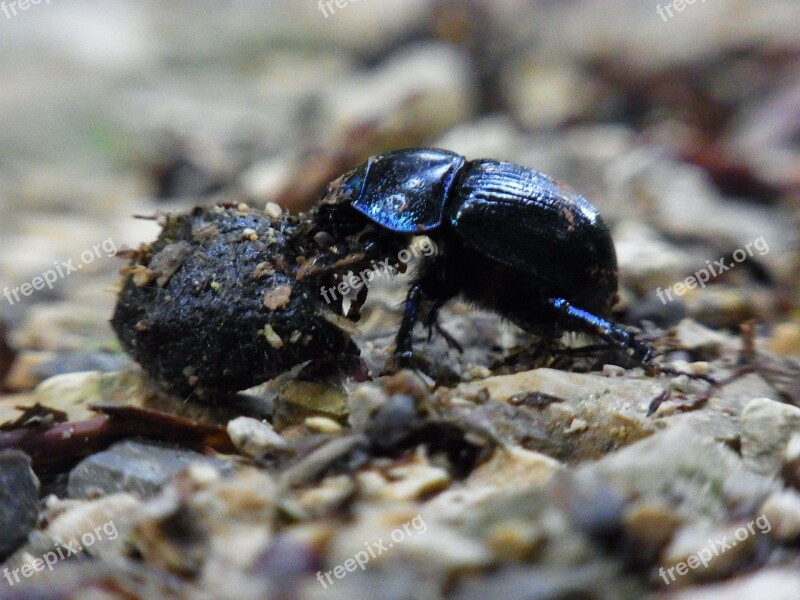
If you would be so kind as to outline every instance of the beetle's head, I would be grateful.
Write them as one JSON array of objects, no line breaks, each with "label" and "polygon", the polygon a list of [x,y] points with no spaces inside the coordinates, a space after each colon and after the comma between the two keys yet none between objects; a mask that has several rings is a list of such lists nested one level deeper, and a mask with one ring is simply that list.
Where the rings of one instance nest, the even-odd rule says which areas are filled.
[{"label": "beetle's head", "polygon": [[353,170],[344,174],[330,183],[325,194],[318,204],[316,220],[320,228],[330,231],[334,236],[349,236],[360,232],[368,225],[369,220],[351,205],[358,198],[363,188],[366,172],[366,163]]}]

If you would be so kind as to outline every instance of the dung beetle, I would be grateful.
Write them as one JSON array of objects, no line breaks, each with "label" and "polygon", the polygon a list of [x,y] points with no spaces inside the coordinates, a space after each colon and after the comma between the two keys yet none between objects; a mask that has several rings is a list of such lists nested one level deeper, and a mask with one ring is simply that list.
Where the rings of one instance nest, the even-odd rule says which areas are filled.
[{"label": "dung beetle", "polygon": [[402,322],[397,334],[394,359],[405,365],[412,356],[412,329],[422,315],[430,331],[435,327],[451,345],[458,345],[438,324],[437,313],[450,298],[459,297],[501,315],[526,330],[552,339],[565,330],[592,334],[627,352],[642,364],[650,360],[652,350],[608,318],[617,299],[618,280],[616,255],[611,235],[595,207],[581,195],[540,172],[508,162],[486,159],[468,161],[452,151],[429,148],[413,148],[393,151],[373,157],[331,183],[315,212],[316,226],[334,236],[367,236],[362,245],[378,255],[388,256],[409,244],[413,236],[425,235],[431,238],[440,252],[424,259],[408,290]]}]

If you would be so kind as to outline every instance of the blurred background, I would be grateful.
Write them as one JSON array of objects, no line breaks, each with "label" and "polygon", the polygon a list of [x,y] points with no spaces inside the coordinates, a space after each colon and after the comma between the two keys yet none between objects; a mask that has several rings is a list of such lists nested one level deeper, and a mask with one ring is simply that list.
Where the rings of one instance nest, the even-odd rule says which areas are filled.
[{"label": "blurred background", "polygon": [[[18,301],[0,296],[4,355],[20,357],[5,390],[24,390],[48,375],[71,370],[116,368],[123,361],[107,323],[121,261],[106,254],[81,262],[81,254],[108,238],[119,251],[153,239],[159,231],[154,221],[132,217],[224,200],[259,206],[273,200],[294,211],[308,210],[330,180],[370,155],[395,147],[426,145],[445,147],[469,156],[512,160],[565,180],[597,204],[615,234],[623,283],[621,308],[630,323],[645,319],[667,326],[688,315],[710,326],[734,329],[750,317],[766,324],[772,348],[789,354],[800,352],[800,329],[796,310],[796,226],[800,187],[800,5],[794,0],[682,0],[464,1],[449,0],[141,1],[42,0],[36,4],[0,2],[0,287],[12,289],[71,259],[85,267]],[[700,288],[664,305],[655,294],[762,236],[768,248]],[[0,374],[8,374],[10,361],[0,359]]]},{"label": "blurred background", "polygon": [[[533,599],[794,600],[800,597],[800,329],[797,227],[800,202],[800,1],[777,0],[0,0],[0,560],[0,598],[229,598]],[[531,368],[532,342],[496,317],[454,302],[444,310],[444,324],[466,348],[458,354],[440,338],[417,345],[453,378],[437,388],[407,369],[390,378],[300,381],[295,368],[249,394],[212,404],[159,393],[123,352],[108,323],[127,253],[159,235],[155,214],[219,202],[308,211],[333,178],[386,149],[421,145],[444,147],[468,156],[511,160],[565,181],[595,203],[614,234],[621,279],[617,321],[642,327],[641,339],[658,340],[669,375],[600,364],[596,372]],[[119,541],[86,551],[98,560],[68,560],[36,591],[2,584],[10,571],[113,518]],[[378,374],[397,331],[400,278],[371,290],[357,340],[366,366]],[[427,531],[330,589],[318,585],[317,570],[342,568],[371,541],[424,514]],[[703,548],[734,536],[742,543],[701,569],[691,566]],[[692,289],[686,278],[721,262],[731,267]],[[693,571],[677,583],[660,572],[685,562]],[[751,528],[768,517],[771,530]]]}]

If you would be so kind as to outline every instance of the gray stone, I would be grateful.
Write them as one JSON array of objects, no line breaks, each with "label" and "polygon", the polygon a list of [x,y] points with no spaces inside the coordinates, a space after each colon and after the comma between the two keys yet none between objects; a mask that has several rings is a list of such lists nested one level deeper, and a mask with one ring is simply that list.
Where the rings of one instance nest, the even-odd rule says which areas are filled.
[{"label": "gray stone", "polygon": [[202,463],[213,467],[224,473],[230,473],[233,469],[232,463],[219,459],[207,457],[199,453],[182,449],[176,449],[141,441],[128,440],[115,444],[105,451],[90,456],[77,465],[69,474],[68,495],[74,498],[83,498],[95,496],[99,493],[109,494],[121,492],[131,492],[146,498],[154,494],[175,475],[194,463]]},{"label": "gray stone", "polygon": [[[457,386],[446,408],[450,418],[463,422],[469,421],[478,429],[491,425],[495,435],[509,444],[517,444],[563,461],[600,458],[613,450],[645,438],[658,430],[659,424],[646,416],[649,404],[664,393],[664,388],[659,381],[603,376],[591,373],[572,373],[549,368],[540,368],[508,375],[499,375]],[[476,403],[473,410],[463,400]],[[543,405],[537,407],[537,400],[545,399]],[[481,402],[484,395],[492,402]]]},{"label": "gray stone", "polygon": [[36,524],[38,513],[38,502],[39,482],[32,470],[30,458],[22,452],[15,450],[0,451],[0,556],[5,556],[11,553],[27,538],[28,534]]},{"label": "gray stone", "polygon": [[701,587],[693,587],[664,596],[665,600],[760,600],[767,597],[771,600],[793,600],[800,597],[800,578],[795,569],[787,568],[772,568],[740,577],[732,581],[721,582]]},{"label": "gray stone", "polygon": [[741,454],[746,464],[752,469],[762,474],[775,475],[780,471],[782,454],[792,434],[800,430],[800,408],[765,398],[755,398],[745,406],[740,420],[741,430]]},{"label": "gray stone", "polygon": [[592,490],[607,487],[616,490],[637,504],[652,506],[667,506],[687,523],[703,520],[719,521],[732,517],[731,506],[743,510],[756,510],[768,495],[780,487],[774,479],[760,475],[746,469],[742,459],[731,449],[700,434],[688,425],[678,425],[667,429],[609,455],[594,463],[588,463],[577,468],[572,476],[585,496],[590,496]]},{"label": "gray stone", "polygon": [[279,452],[285,450],[288,445],[287,441],[279,434],[275,432],[271,425],[267,422],[249,417],[242,416],[231,420],[228,424],[227,431],[233,443],[243,455],[253,457],[261,457],[270,452]]}]

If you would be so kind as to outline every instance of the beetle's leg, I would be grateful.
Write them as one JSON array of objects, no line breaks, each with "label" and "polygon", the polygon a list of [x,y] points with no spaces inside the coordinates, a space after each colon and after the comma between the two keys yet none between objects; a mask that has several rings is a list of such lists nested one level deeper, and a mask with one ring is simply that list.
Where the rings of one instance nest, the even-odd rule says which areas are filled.
[{"label": "beetle's leg", "polygon": [[434,322],[433,326],[436,330],[445,340],[449,347],[456,349],[460,353],[464,352],[463,346],[447,331],[443,328],[437,318]]},{"label": "beetle's leg", "polygon": [[432,333],[434,329],[444,338],[449,347],[456,349],[459,353],[463,353],[463,348],[459,342],[447,331],[443,328],[438,319],[440,309],[446,302],[446,300],[438,300],[428,314],[426,321],[426,323],[428,330],[428,342],[430,342],[432,337]]},{"label": "beetle's leg", "polygon": [[604,343],[602,344],[595,344],[573,347],[560,348],[553,351],[554,354],[569,356],[575,355],[580,356],[588,355],[597,352],[607,351],[615,346]]},{"label": "beetle's leg", "polygon": [[355,298],[351,300],[346,317],[348,319],[355,322],[360,321],[361,314],[360,310],[366,301],[369,289],[366,285],[362,285],[362,287],[358,290]]},{"label": "beetle's leg", "polygon": [[[343,315],[343,303],[344,297],[340,294],[336,294],[333,299],[330,303],[331,308],[336,314]],[[330,278],[331,286],[327,286],[330,291],[336,288],[336,284],[337,282],[335,278]]]},{"label": "beetle's leg", "polygon": [[427,360],[414,356],[412,349],[412,334],[424,297],[422,286],[418,283],[414,283],[408,291],[403,318],[396,337],[394,354],[387,360],[382,374],[392,374],[403,368],[419,368],[426,372],[430,370],[430,365]]},{"label": "beetle's leg", "polygon": [[412,336],[413,330],[422,301],[423,297],[422,287],[419,283],[415,283],[411,287],[408,292],[406,299],[403,318],[397,335],[394,354],[396,358],[407,360],[412,357]]},{"label": "beetle's leg", "polygon": [[635,340],[633,335],[615,324],[605,320],[590,313],[572,306],[562,298],[548,299],[549,304],[560,314],[567,324],[572,323],[576,329],[593,333],[607,340],[616,346],[625,349],[632,349],[634,358],[643,363],[649,362],[653,350],[646,345]]}]

